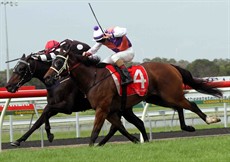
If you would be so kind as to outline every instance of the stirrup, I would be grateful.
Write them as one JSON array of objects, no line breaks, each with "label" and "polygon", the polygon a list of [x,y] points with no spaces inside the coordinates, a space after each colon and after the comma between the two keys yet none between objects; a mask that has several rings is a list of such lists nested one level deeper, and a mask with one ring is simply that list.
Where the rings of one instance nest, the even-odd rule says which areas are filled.
[{"label": "stirrup", "polygon": [[130,78],[131,79],[126,78],[123,82],[123,80],[121,80],[121,85],[127,85],[133,82],[134,81]]}]

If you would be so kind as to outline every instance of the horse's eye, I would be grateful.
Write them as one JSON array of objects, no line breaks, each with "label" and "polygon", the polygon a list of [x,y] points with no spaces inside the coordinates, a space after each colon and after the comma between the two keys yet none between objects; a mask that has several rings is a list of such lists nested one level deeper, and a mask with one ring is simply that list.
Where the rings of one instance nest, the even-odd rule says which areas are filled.
[{"label": "horse's eye", "polygon": [[58,69],[59,69],[63,66],[64,62],[63,60],[56,60],[54,63],[54,67]]},{"label": "horse's eye", "polygon": [[25,67],[18,67],[17,71],[19,74],[23,74],[26,69]]}]

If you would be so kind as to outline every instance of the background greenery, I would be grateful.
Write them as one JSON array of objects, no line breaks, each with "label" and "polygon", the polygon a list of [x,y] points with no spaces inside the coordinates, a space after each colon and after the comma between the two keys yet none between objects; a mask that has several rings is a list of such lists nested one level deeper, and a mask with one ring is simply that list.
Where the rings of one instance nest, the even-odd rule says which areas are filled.
[{"label": "background greenery", "polygon": [[[176,65],[178,65],[190,71],[194,77],[205,77],[224,76],[230,76],[230,59],[215,59],[212,61],[205,59],[198,59],[192,62],[189,62],[185,60],[181,60],[177,61],[176,60],[171,58],[171,59],[156,57],[152,59],[148,58],[143,59],[143,62],[147,62],[152,61],[159,62],[170,63]],[[37,89],[45,88],[43,84],[38,80],[37,79],[33,79],[28,83],[25,85],[31,85],[36,86]],[[4,87],[6,83],[6,71],[1,71],[0,74],[0,87]],[[127,65],[134,65],[139,64],[142,62],[132,62]],[[11,68],[11,74],[12,72],[13,68],[12,70]]]}]

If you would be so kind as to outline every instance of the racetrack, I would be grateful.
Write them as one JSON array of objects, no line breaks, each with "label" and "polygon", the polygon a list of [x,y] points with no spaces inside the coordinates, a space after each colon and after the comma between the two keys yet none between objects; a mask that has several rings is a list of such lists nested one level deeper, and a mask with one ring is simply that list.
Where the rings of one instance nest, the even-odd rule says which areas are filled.
[{"label": "racetrack", "polygon": [[[230,134],[230,128],[214,128],[212,129],[208,129],[196,130],[195,132],[175,131],[171,132],[167,132],[153,133],[153,139],[151,140],[157,140],[173,138],[182,138],[186,137],[203,136],[222,135],[226,135]],[[55,146],[73,145],[88,144],[89,142],[89,138],[73,138],[71,139],[57,139],[50,143],[46,140],[44,142],[44,147]],[[41,147],[41,141],[29,141],[25,142],[22,142],[20,148],[39,147]],[[109,142],[123,142],[128,141],[126,137],[119,135],[112,137]],[[13,149],[17,148],[10,145],[10,143],[3,143],[2,145],[2,149]],[[104,137],[100,137],[96,140],[99,141]],[[139,138],[139,134],[133,134],[138,138]]]}]

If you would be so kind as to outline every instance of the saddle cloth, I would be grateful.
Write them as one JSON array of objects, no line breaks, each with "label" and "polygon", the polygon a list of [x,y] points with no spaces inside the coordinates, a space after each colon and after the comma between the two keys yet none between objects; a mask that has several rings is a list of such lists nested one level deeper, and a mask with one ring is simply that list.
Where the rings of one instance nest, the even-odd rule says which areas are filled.
[{"label": "saddle cloth", "polygon": [[[147,92],[148,87],[149,83],[149,81],[147,73],[143,66],[139,65],[135,65],[137,66],[131,66],[128,70],[130,74],[133,79],[133,83],[130,83],[127,87],[127,96],[135,95],[136,94],[140,96],[144,96]],[[118,93],[120,96],[122,95],[121,80],[120,74],[117,72],[113,65],[107,65],[106,68],[108,69],[112,76],[117,89]]]}]

